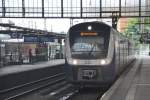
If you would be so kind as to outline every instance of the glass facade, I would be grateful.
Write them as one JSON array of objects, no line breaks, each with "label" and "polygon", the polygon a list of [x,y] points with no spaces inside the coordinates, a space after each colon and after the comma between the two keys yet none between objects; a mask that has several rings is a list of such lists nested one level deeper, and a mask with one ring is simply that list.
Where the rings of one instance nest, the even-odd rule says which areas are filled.
[{"label": "glass facade", "polygon": [[92,18],[109,17],[113,16],[114,11],[116,14],[117,12],[117,16],[122,16],[129,17],[143,15],[141,16],[146,16],[145,13],[145,12],[149,13],[150,11],[148,10],[147,12],[147,9],[149,5],[149,0],[1,0],[0,3],[0,17],[34,17],[57,18]]}]

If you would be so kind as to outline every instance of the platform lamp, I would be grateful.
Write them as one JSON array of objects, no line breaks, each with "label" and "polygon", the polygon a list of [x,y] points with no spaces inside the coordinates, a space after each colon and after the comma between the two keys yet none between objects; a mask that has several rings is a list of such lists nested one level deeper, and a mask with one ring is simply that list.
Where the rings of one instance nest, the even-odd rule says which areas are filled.
[{"label": "platform lamp", "polygon": [[4,41],[10,39],[12,37],[10,35],[6,34],[0,34],[0,67],[4,66],[3,65],[3,60],[1,54],[2,54],[1,50],[2,44],[3,39]]}]

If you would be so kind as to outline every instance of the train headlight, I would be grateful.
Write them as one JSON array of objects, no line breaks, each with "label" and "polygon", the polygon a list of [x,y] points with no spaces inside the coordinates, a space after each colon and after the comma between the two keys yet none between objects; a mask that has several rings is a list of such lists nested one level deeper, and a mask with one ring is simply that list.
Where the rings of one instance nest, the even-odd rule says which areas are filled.
[{"label": "train headlight", "polygon": [[100,63],[103,65],[106,64],[106,60],[102,59]]},{"label": "train headlight", "polygon": [[88,26],[88,30],[92,30],[92,26]]},{"label": "train headlight", "polygon": [[73,60],[73,64],[76,65],[77,64],[77,60]]}]

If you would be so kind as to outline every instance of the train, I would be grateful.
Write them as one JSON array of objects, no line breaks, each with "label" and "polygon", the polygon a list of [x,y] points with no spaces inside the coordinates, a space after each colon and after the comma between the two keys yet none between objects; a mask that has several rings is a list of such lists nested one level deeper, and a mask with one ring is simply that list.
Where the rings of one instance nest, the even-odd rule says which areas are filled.
[{"label": "train", "polygon": [[92,21],[94,22],[85,22],[77,24],[69,28],[69,30],[66,37],[65,44],[65,66],[66,78],[68,82],[73,84],[77,86],[87,87],[100,86],[98,87],[104,86],[108,86],[112,84],[123,71],[124,69],[128,67],[126,66],[135,60],[134,51],[134,42],[130,40],[121,34],[116,30],[103,22]]}]

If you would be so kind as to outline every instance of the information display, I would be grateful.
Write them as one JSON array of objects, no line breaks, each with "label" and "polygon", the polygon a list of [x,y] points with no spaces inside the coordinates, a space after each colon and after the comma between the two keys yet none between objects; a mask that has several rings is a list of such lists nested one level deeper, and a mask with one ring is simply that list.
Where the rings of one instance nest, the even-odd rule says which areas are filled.
[{"label": "information display", "polygon": [[97,36],[97,33],[95,32],[81,32],[80,35],[83,36]]}]

